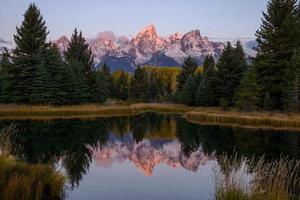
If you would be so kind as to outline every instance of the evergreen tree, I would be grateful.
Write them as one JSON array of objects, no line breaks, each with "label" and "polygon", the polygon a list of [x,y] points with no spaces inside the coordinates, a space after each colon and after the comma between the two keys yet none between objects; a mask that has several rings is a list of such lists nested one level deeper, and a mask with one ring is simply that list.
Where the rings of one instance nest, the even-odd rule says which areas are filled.
[{"label": "evergreen tree", "polygon": [[67,51],[64,53],[65,59],[68,65],[73,66],[74,70],[74,74],[78,82],[77,87],[79,88],[75,89],[80,93],[75,95],[79,97],[79,99],[73,102],[83,101],[81,102],[89,101],[93,101],[95,97],[94,98],[95,90],[94,92],[95,84],[95,79],[94,62],[94,58],[88,44],[82,35],[82,32],[78,33],[77,29],[75,29],[68,47]]},{"label": "evergreen tree", "polygon": [[130,82],[128,78],[128,76],[124,71],[120,71],[120,75],[116,79],[114,82],[114,91],[115,95],[114,96],[119,99],[124,101],[128,99],[129,95],[129,90]]},{"label": "evergreen tree", "polygon": [[244,71],[246,67],[246,61],[244,57],[244,53],[242,47],[241,48],[239,41],[237,44],[237,48],[233,48],[230,43],[231,42],[228,42],[221,56],[218,64],[217,65],[217,80],[216,95],[217,99],[223,99],[223,101],[228,101],[229,105],[233,105],[233,98],[234,94],[239,86],[241,80],[243,76]]},{"label": "evergreen tree", "polygon": [[192,76],[191,75],[185,83],[182,89],[179,94],[178,99],[179,102],[187,105],[192,105],[194,101],[193,97],[192,93],[193,95],[194,77]]},{"label": "evergreen tree", "polygon": [[293,57],[290,66],[291,64],[294,74],[293,72],[293,76],[291,84],[289,87],[288,96],[288,100],[287,105],[289,110],[295,111],[299,112],[300,110],[300,51],[298,50]]},{"label": "evergreen tree", "polygon": [[195,105],[195,101],[196,91],[198,86],[202,79],[202,75],[200,74],[199,73],[196,77],[192,75],[190,75],[183,88],[179,94],[178,100],[180,101],[178,102],[191,106]]},{"label": "evergreen tree", "polygon": [[58,49],[55,45],[51,45],[50,47],[45,49],[41,54],[41,64],[37,68],[34,74],[33,79],[33,85],[32,96],[31,98],[33,103],[61,104],[64,104],[64,99],[68,97],[65,92],[65,87],[63,83],[63,72],[64,68],[62,59],[61,58],[60,53]]},{"label": "evergreen tree", "polygon": [[206,56],[203,66],[203,76],[202,80],[199,85],[196,92],[196,98],[195,96],[196,101],[196,105],[205,106],[213,106],[218,104],[218,101],[216,101],[216,72],[215,67],[214,60],[212,56]]},{"label": "evergreen tree", "polygon": [[242,80],[235,98],[236,104],[236,105],[239,109],[246,110],[253,110],[257,108],[259,101],[260,88],[257,82],[257,75],[255,70],[252,66],[244,76]]},{"label": "evergreen tree", "polygon": [[39,10],[35,4],[30,4],[27,10],[24,15],[24,20],[21,26],[17,28],[17,34],[13,36],[16,46],[15,50],[13,52],[13,60],[15,69],[11,70],[11,79],[12,83],[8,84],[12,86],[7,88],[8,90],[7,92],[11,95],[10,99],[14,102],[21,103],[28,103],[32,100],[30,99],[33,89],[32,85],[33,81],[33,76],[38,66],[41,63],[40,58],[41,53],[46,46],[46,38],[48,34],[47,27],[45,26],[45,22]]},{"label": "evergreen tree", "polygon": [[10,79],[9,79],[12,67],[12,64],[10,60],[11,58],[10,52],[5,48],[3,53],[1,54],[0,59],[1,59],[0,64],[0,101],[4,103],[9,103],[10,101],[10,95],[8,92],[9,90],[7,89],[11,86],[7,85],[11,83]]},{"label": "evergreen tree", "polygon": [[146,87],[147,85],[146,74],[145,72],[139,65],[134,72],[133,78],[131,83],[130,94],[131,97],[136,100],[144,100],[145,98],[145,93],[147,88]]},{"label": "evergreen tree", "polygon": [[145,99],[143,99],[147,102],[157,102],[159,100],[160,96],[163,92],[163,85],[161,81],[161,80],[158,79],[154,74],[150,74],[149,78],[147,79],[146,84]]},{"label": "evergreen tree", "polygon": [[258,81],[262,88],[262,98],[261,105],[265,104],[263,99],[267,99],[272,109],[282,109],[284,106],[287,93],[287,85],[288,87],[290,78],[289,63],[298,44],[295,36],[297,28],[297,17],[296,0],[270,0],[267,7],[267,12],[263,14],[262,24],[260,28],[256,33],[258,45],[257,49],[258,53],[254,63],[256,68]]},{"label": "evergreen tree", "polygon": [[38,65],[34,73],[34,74],[32,82],[31,102],[32,103],[46,104],[48,101],[50,97],[50,93],[48,89],[49,89],[47,85],[48,81],[48,74],[46,68],[46,63],[44,59],[42,57],[42,62]]},{"label": "evergreen tree", "polygon": [[177,85],[177,94],[179,94],[183,88],[187,80],[190,76],[193,76],[197,68],[197,64],[190,56],[184,60],[184,63],[181,70],[179,75],[177,77],[177,81],[176,79]]},{"label": "evergreen tree", "polygon": [[109,67],[104,63],[101,68],[96,74],[96,83],[95,87],[96,97],[96,102],[102,102],[106,101],[107,98],[111,96],[112,84],[113,81],[111,73]]},{"label": "evergreen tree", "polygon": [[215,67],[214,57],[213,59],[212,55],[207,55],[204,60],[203,65],[203,74],[204,74],[208,71]]},{"label": "evergreen tree", "polygon": [[65,71],[65,66],[62,59],[61,55],[57,46],[53,44],[45,53],[46,54],[45,59],[47,70],[48,81],[45,86],[48,87],[49,96],[48,101],[49,102],[47,103],[60,105],[64,103],[65,99],[68,98],[65,88],[63,75]]}]

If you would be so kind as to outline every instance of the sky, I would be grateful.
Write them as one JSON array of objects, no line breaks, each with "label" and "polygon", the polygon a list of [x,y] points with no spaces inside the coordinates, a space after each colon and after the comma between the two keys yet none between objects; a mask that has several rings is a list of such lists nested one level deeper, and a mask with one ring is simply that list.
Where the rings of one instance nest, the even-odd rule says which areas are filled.
[{"label": "sky", "polygon": [[185,33],[192,30],[199,29],[202,35],[211,38],[254,38],[254,34],[261,24],[262,11],[266,10],[267,0],[0,0],[0,37],[8,41],[13,41],[13,35],[16,31],[16,26],[20,26],[23,19],[23,15],[29,4],[34,2],[39,7],[44,18],[49,31],[49,39],[52,40],[64,35],[70,36],[75,27],[81,30],[86,38],[93,38],[97,36],[99,32],[106,31],[112,31],[117,35],[124,35],[132,37],[146,26],[150,24],[155,24],[158,35],[167,36],[176,32]]}]

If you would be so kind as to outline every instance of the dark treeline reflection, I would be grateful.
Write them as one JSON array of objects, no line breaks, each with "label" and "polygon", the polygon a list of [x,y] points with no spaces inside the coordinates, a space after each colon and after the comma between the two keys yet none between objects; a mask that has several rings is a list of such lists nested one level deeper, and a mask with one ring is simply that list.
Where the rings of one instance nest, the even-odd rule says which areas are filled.
[{"label": "dark treeline reflection", "polygon": [[90,164],[92,161],[93,150],[100,149],[113,137],[125,138],[127,134],[131,134],[135,143],[139,143],[144,139],[164,141],[179,140],[182,150],[187,156],[200,148],[206,154],[219,156],[225,153],[230,154],[237,153],[249,157],[255,155],[260,155],[265,154],[267,158],[278,158],[282,155],[284,155],[299,159],[300,155],[300,133],[287,133],[280,131],[255,130],[234,128],[227,128],[216,126],[202,126],[189,123],[184,119],[178,116],[165,115],[149,113],[141,115],[128,117],[102,118],[90,120],[75,119],[69,120],[31,121],[32,120],[16,121],[0,121],[0,129],[4,130],[8,127],[13,127],[13,131],[6,132],[2,131],[0,137],[0,146],[2,153],[12,155],[18,159],[31,164],[48,164],[54,166],[60,162],[65,170],[72,186],[76,186],[84,175],[88,172]]}]

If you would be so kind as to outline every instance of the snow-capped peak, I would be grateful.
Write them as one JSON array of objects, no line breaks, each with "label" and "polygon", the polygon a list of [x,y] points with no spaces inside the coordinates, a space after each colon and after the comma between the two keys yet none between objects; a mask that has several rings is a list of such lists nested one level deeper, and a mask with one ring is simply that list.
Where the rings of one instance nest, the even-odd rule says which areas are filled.
[{"label": "snow-capped peak", "polygon": [[[155,26],[151,24],[143,28],[143,29],[131,39],[127,38],[126,36],[118,37],[111,31],[100,32],[98,36],[93,39],[86,39],[90,45],[96,61],[98,63],[106,63],[114,69],[118,68],[134,70],[137,65],[173,66],[181,66],[184,60],[187,56],[191,56],[201,65],[206,55],[213,55],[215,59],[218,59],[221,54],[225,44],[209,41],[207,37],[202,37],[199,30],[194,30],[183,35],[179,33],[175,33],[168,37],[162,37],[157,34]],[[69,40],[64,36],[55,42],[61,50],[66,50]]]},{"label": "snow-capped peak", "polygon": [[54,42],[57,46],[60,51],[61,52],[65,52],[67,49],[70,41],[69,41],[68,37],[64,35],[65,36],[61,36],[58,40],[54,41]]}]

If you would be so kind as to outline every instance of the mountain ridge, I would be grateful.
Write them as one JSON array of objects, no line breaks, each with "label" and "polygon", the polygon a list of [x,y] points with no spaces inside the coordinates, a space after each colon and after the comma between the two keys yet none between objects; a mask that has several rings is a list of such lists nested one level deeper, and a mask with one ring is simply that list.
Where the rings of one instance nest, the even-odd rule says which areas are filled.
[{"label": "mountain ridge", "polygon": [[[177,32],[167,37],[158,36],[154,25],[150,24],[143,29],[130,39],[123,36],[122,42],[117,42],[115,37],[104,37],[100,35],[95,39],[87,40],[95,57],[95,64],[99,65],[105,62],[114,70],[121,69],[126,69],[126,71],[133,71],[139,65],[172,66],[181,66],[185,58],[189,56],[193,57],[201,66],[206,55],[212,55],[217,60],[220,56],[225,46],[223,43],[209,41],[207,37],[202,37],[202,36],[199,30],[193,30],[184,34],[178,33]],[[66,36],[62,36],[58,40],[54,41],[62,52],[65,51],[69,41]]]}]

